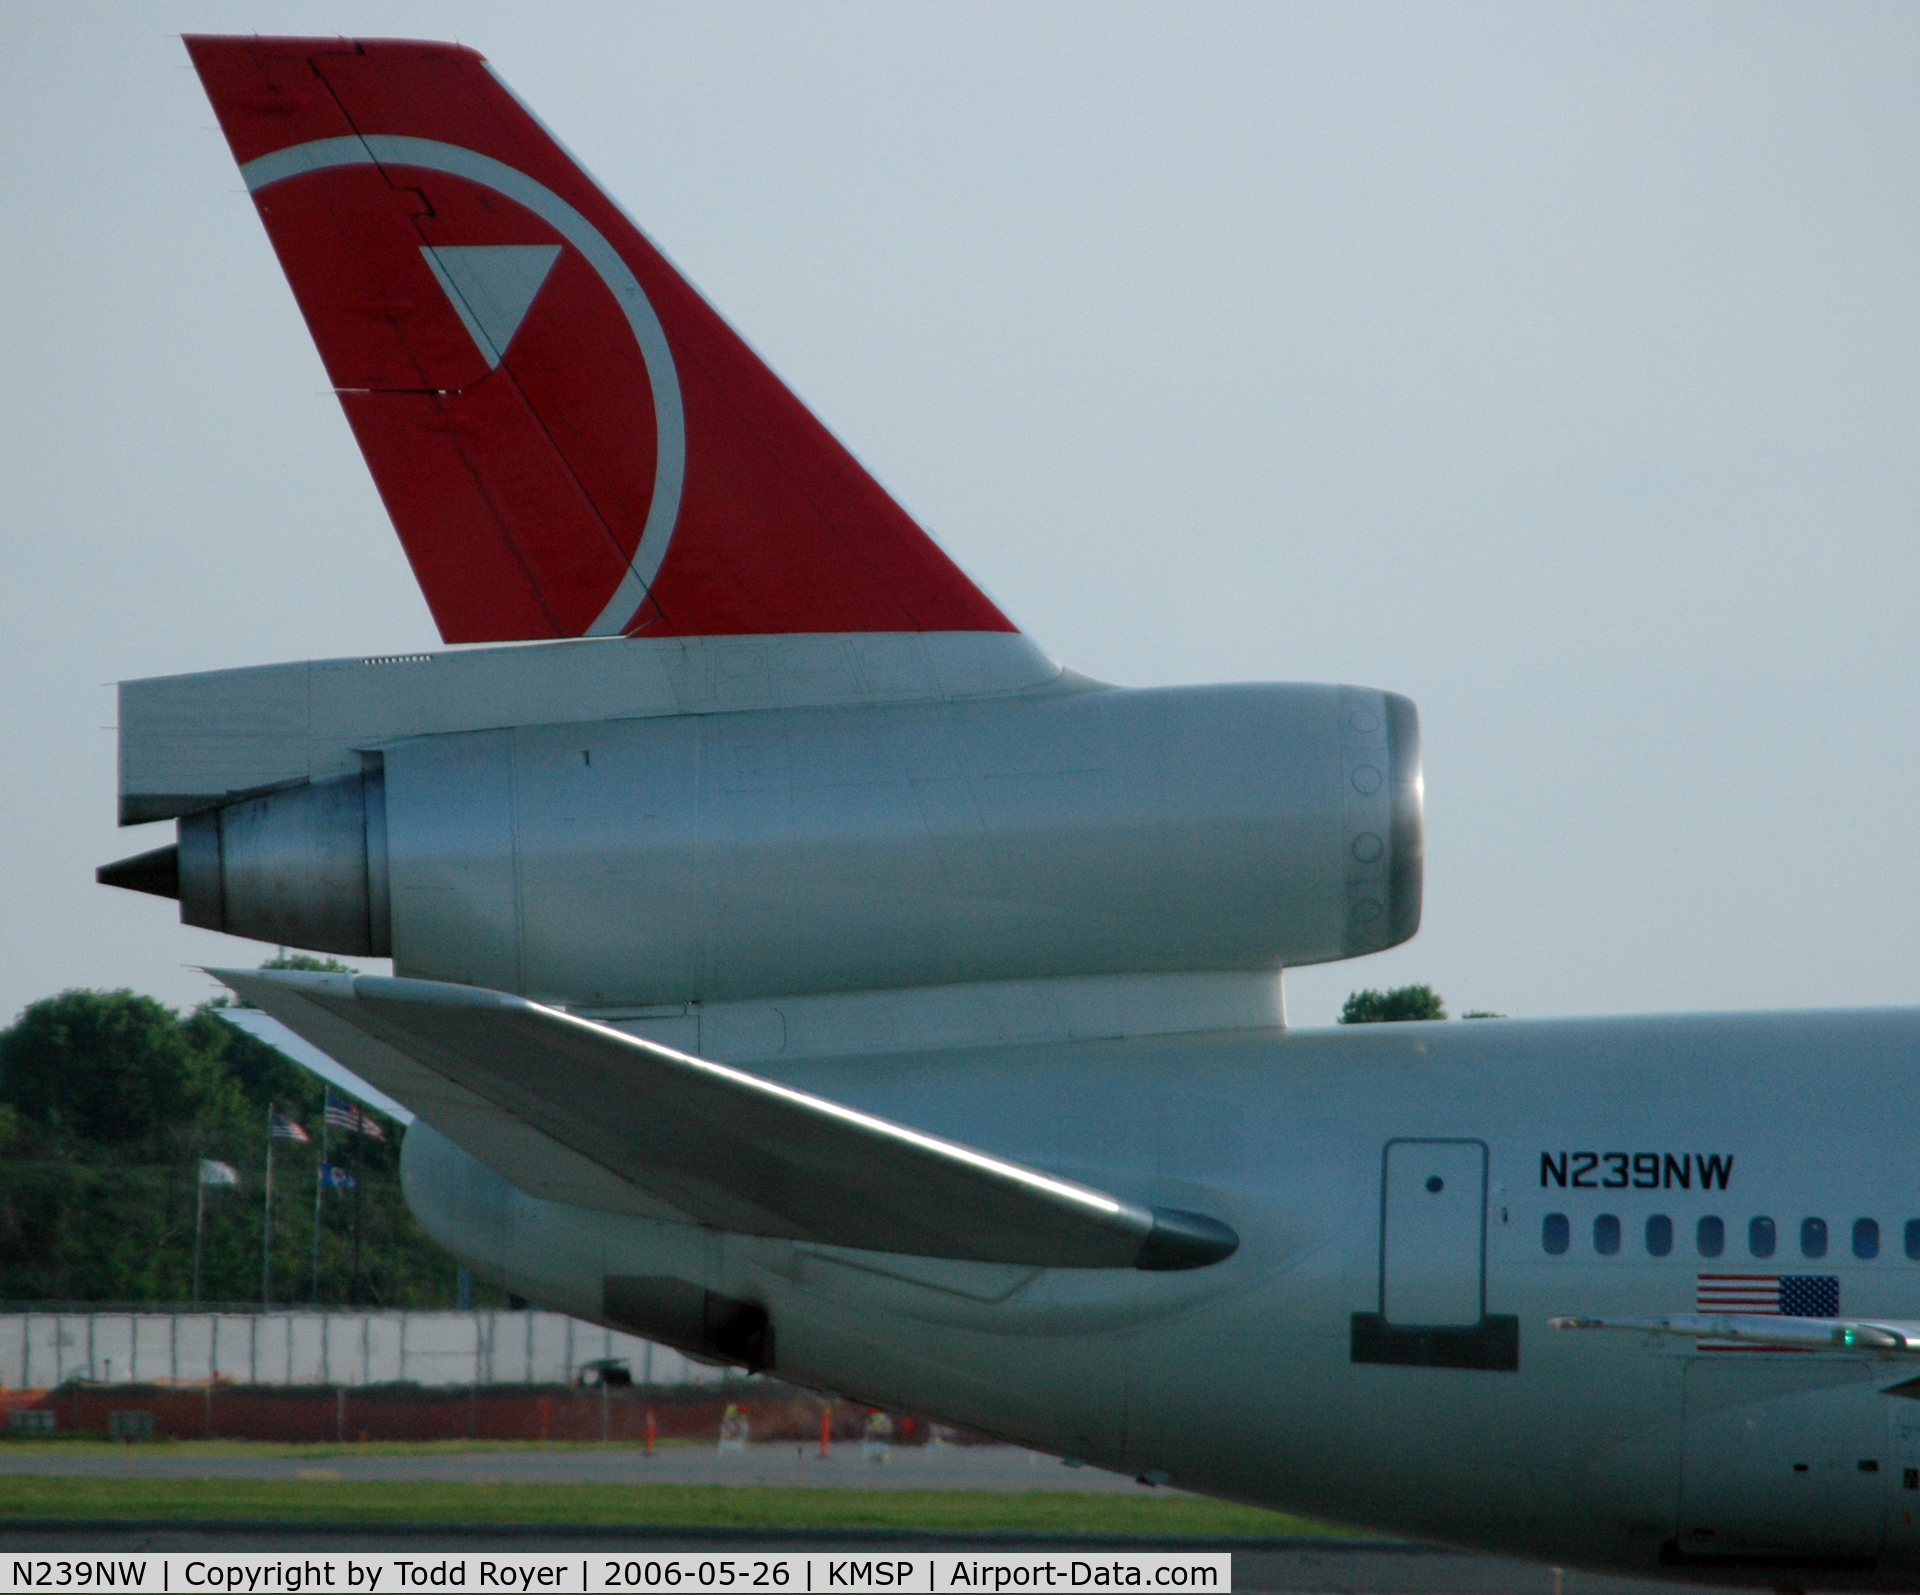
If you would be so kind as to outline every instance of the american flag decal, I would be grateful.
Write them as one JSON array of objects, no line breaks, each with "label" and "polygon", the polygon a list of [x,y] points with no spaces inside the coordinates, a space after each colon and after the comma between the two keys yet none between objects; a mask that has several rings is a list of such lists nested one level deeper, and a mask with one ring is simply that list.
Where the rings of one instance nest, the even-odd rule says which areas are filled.
[{"label": "american flag decal", "polygon": [[1697,1276],[1696,1312],[1703,1315],[1718,1314],[1766,1315],[1811,1318],[1835,1318],[1840,1313],[1838,1276],[1811,1276],[1704,1273]]}]

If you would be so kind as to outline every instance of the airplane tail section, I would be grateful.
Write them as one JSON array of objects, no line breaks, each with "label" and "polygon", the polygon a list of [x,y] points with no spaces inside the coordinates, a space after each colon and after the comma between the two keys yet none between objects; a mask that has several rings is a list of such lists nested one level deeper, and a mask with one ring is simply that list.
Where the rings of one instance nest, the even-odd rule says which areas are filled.
[{"label": "airplane tail section", "polygon": [[198,36],[186,43],[444,639],[456,643],[616,635],[668,637],[827,632],[1010,632],[1015,629],[689,285],[471,49],[423,42]]}]

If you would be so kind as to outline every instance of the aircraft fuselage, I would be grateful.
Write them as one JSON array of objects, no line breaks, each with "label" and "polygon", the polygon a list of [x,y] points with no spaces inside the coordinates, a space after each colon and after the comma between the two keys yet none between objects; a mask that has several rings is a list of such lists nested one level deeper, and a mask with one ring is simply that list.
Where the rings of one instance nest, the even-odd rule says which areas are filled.
[{"label": "aircraft fuselage", "polygon": [[[529,1199],[418,1126],[408,1137],[409,1197],[447,1245],[546,1304],[607,1320],[606,1278],[668,1275],[766,1309],[780,1374],[875,1402],[896,1403],[1050,1452],[1204,1491],[1413,1536],[1617,1569],[1765,1582],[1806,1559],[1862,1588],[1911,1585],[1920,1499],[1920,1403],[1882,1392],[1913,1377],[1910,1362],[1851,1352],[1720,1351],[1651,1336],[1561,1334],[1547,1320],[1583,1312],[1688,1313],[1713,1275],[1833,1292],[1849,1314],[1920,1316],[1920,1188],[1900,1134],[1920,1093],[1920,1013],[1899,1012],[1417,1025],[1229,1033],[755,1065],[784,1083],[1144,1201],[1218,1214],[1242,1236],[1232,1260],[1185,1274],[1037,1269],[893,1257],[660,1224]],[[1772,1220],[1775,1252],[1752,1256],[1755,1219]],[[1802,1255],[1806,1221],[1824,1222],[1825,1252]]]}]

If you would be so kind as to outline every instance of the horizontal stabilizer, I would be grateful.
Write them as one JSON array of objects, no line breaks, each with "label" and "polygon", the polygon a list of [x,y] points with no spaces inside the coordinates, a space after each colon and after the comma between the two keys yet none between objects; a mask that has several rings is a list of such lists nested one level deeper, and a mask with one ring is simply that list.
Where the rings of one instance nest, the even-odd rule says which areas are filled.
[{"label": "horizontal stabilizer", "polygon": [[373,1086],[270,1015],[258,1009],[232,1006],[215,1010],[218,1017],[232,1027],[253,1036],[346,1095],[382,1113],[404,1126],[412,1122],[416,1115],[404,1105]]},{"label": "horizontal stabilizer", "polygon": [[560,1150],[699,1223],[730,1231],[893,1253],[1046,1267],[1184,1269],[1221,1261],[1239,1245],[1231,1229],[1205,1216],[1148,1208],[500,992],[414,980],[252,970],[212,972],[233,989],[335,1057],[342,1032],[365,1039],[343,1062],[457,1140],[419,1088],[485,1102]]},{"label": "horizontal stabilizer", "polygon": [[1556,1317],[1549,1320],[1550,1327],[1561,1330],[1605,1329],[1634,1331],[1749,1346],[1759,1349],[1843,1349],[1886,1354],[1920,1354],[1920,1322],[1847,1318],[1810,1318],[1755,1314],[1679,1314],[1654,1317]]}]

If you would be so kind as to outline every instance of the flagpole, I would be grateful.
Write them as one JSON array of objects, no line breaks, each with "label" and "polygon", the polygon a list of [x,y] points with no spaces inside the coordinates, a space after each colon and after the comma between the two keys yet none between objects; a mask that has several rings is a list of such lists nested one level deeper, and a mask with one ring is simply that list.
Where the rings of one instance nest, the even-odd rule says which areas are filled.
[{"label": "flagpole", "polygon": [[203,1162],[196,1162],[196,1183],[197,1191],[195,1239],[192,1284],[192,1306],[197,1309],[200,1301],[201,1281],[202,1239],[204,1215],[205,1171]]},{"label": "flagpole", "polygon": [[272,1198],[273,1146],[273,1127],[274,1105],[270,1102],[267,1119],[268,1141],[266,1153],[264,1191],[262,1243],[262,1292],[263,1312],[270,1309],[271,1210]]},{"label": "flagpole", "polygon": [[361,1270],[361,1182],[359,1178],[362,1163],[360,1145],[363,1136],[356,1133],[353,1143],[352,1177],[353,1183],[353,1202],[352,1213],[353,1231],[352,1254],[352,1278],[356,1291],[359,1285]]},{"label": "flagpole", "polygon": [[315,1306],[319,1305],[322,1204],[323,1180],[327,1164],[330,1124],[325,1111],[331,1102],[323,1102],[322,1129],[322,1147],[315,1178],[314,1229],[312,1252],[312,1301]]}]

